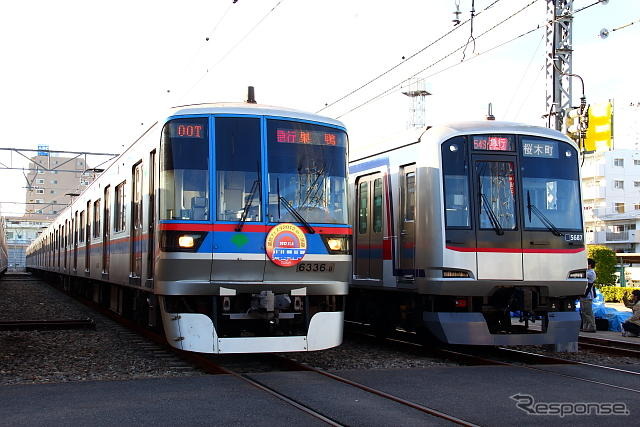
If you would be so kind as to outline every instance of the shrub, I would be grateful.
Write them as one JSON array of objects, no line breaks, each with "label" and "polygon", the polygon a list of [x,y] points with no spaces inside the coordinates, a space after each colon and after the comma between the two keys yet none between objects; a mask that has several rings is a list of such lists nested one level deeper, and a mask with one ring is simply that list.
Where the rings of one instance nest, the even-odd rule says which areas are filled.
[{"label": "shrub", "polygon": [[599,285],[612,285],[617,282],[615,276],[617,260],[614,251],[604,246],[598,245],[588,245],[588,256],[596,261],[596,266],[595,270],[596,274],[596,279],[595,283]]},{"label": "shrub", "polygon": [[623,287],[611,286],[602,286],[598,288],[603,295],[605,302],[623,302],[623,297],[630,301],[632,299],[631,294],[634,289],[640,289],[640,288]]}]

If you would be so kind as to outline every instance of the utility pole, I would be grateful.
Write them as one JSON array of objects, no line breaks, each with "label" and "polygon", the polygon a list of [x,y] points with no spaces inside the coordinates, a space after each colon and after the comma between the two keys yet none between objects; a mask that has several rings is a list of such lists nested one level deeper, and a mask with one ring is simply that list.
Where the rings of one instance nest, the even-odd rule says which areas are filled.
[{"label": "utility pole", "polygon": [[572,86],[571,82],[572,68],[572,36],[573,0],[547,0],[546,54],[546,110],[548,127],[561,131],[563,127],[563,119],[571,108],[572,96]]}]

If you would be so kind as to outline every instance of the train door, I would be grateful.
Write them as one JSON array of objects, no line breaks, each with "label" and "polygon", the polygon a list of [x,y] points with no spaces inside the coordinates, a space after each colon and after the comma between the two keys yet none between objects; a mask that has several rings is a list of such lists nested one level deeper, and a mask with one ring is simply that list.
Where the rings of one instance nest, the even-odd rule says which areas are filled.
[{"label": "train door", "polygon": [[383,208],[384,204],[383,181],[382,174],[378,174],[361,177],[356,180],[357,202],[356,212],[358,213],[356,228],[356,254],[355,273],[358,278],[365,279],[382,279],[383,251]]},{"label": "train door", "polygon": [[91,253],[90,249],[91,245],[90,246],[91,240],[91,224],[92,220],[91,205],[91,201],[88,201],[86,209],[85,226],[85,272],[88,276],[90,272],[90,261]]},{"label": "train door", "polygon": [[518,226],[517,207],[517,177],[516,156],[501,155],[473,154],[472,159],[472,168],[476,210],[476,232],[478,279],[523,280],[523,273],[521,231]]},{"label": "train door", "polygon": [[399,267],[401,279],[409,280],[413,280],[415,269],[415,241],[416,195],[416,171],[415,164],[401,167],[399,179],[400,185],[400,214],[399,218],[400,222],[399,251]]},{"label": "train door", "polygon": [[147,247],[147,264],[146,269],[147,287],[153,287],[153,283],[152,281],[154,273],[154,263],[155,225],[156,221],[155,210],[155,180],[156,166],[155,168],[156,151],[154,150],[150,153],[149,162],[149,177],[148,200],[148,208],[147,212],[148,220],[147,234],[148,232]]},{"label": "train door", "polygon": [[130,247],[130,278],[139,282],[142,272],[142,246],[143,220],[142,189],[142,162],[138,162],[132,169],[132,197]]},{"label": "train door", "polygon": [[102,254],[102,276],[108,276],[109,272],[110,260],[110,229],[111,225],[110,204],[110,186],[106,186],[104,192],[103,221],[103,231]]},{"label": "train door", "polygon": [[73,239],[74,243],[73,248],[73,269],[75,273],[77,270],[78,246],[78,244],[79,232],[78,230],[79,226],[78,213],[76,210],[75,215],[73,221]]}]

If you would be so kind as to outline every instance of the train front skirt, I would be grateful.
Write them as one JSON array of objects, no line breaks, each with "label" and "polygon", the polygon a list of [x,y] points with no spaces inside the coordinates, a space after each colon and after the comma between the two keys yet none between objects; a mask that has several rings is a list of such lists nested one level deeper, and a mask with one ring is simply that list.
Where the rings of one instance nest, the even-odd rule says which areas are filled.
[{"label": "train front skirt", "polygon": [[248,353],[309,351],[322,350],[340,345],[342,341],[342,326],[344,319],[344,311],[314,313],[310,321],[306,336],[235,337],[227,338],[219,338],[217,334],[212,321],[207,315],[195,313],[168,313],[163,310],[162,316],[167,340],[173,347],[187,351],[206,353]]},{"label": "train front skirt", "polygon": [[475,345],[539,345],[577,342],[581,322],[580,313],[573,311],[548,313],[548,323],[546,332],[532,330],[528,333],[498,334],[491,334],[483,314],[478,312],[461,313],[449,312],[423,312],[423,322],[428,329],[437,339],[450,344]]}]

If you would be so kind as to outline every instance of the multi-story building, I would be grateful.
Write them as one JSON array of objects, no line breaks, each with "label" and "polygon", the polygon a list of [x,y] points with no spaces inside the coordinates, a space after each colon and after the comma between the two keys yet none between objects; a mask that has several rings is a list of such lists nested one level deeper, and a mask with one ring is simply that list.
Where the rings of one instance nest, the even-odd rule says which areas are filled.
[{"label": "multi-story building", "polygon": [[617,252],[640,252],[640,151],[634,150],[614,150],[585,155],[582,173],[583,208],[586,232],[586,243],[591,244],[605,245]]},{"label": "multi-story building", "polygon": [[43,215],[34,216],[29,217],[6,217],[5,227],[7,244],[8,250],[8,271],[24,271],[26,263],[25,250],[34,239],[52,222]]},{"label": "multi-story building", "polygon": [[88,170],[84,159],[78,158],[57,157],[46,155],[39,155],[32,158],[29,167],[30,171],[27,175],[28,185],[26,195],[26,215],[32,214],[43,215],[49,218],[53,218],[71,202],[72,194],[80,194],[95,178],[95,174],[92,170]]}]

